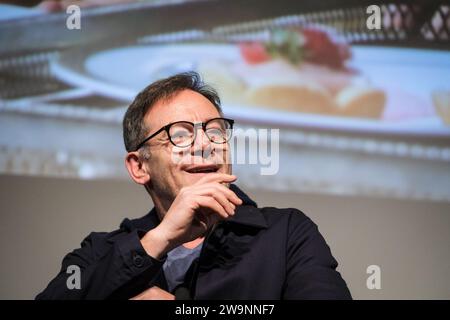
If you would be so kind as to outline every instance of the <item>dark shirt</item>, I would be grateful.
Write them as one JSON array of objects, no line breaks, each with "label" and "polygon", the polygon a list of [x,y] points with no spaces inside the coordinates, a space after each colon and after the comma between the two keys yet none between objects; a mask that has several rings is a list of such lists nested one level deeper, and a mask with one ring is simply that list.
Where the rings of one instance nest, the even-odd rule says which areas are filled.
[{"label": "dark shirt", "polygon": [[[299,210],[290,208],[284,209],[269,207],[261,208],[236,186],[231,184],[231,189],[243,200],[243,204],[237,207],[235,215],[230,219],[220,222],[205,240],[199,258],[194,261],[186,274],[184,286],[189,290],[192,298],[197,299],[352,299],[345,282],[336,270],[337,262],[333,257],[329,247],[313,222]],[[155,209],[145,216],[134,220],[125,219],[118,230],[108,233],[92,233],[82,242],[81,247],[68,254],[63,260],[61,271],[36,299],[128,299],[155,285],[168,291],[163,269],[165,258],[158,260],[148,255],[140,243],[140,238],[159,223]],[[65,272],[70,265],[78,265],[81,271],[81,288],[69,290],[66,283],[71,274]]]}]

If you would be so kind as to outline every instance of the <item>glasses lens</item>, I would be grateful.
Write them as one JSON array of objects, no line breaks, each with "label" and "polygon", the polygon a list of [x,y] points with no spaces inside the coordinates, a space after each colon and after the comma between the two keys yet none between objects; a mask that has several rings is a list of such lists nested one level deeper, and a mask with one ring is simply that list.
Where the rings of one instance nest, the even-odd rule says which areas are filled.
[{"label": "glasses lens", "polygon": [[[231,138],[232,132],[232,124],[228,120],[222,119],[215,119],[208,122],[205,129],[205,132],[209,140],[214,143],[221,144],[227,142]],[[170,138],[173,144],[179,147],[187,147],[192,145],[195,138],[194,127],[193,123],[187,122],[179,122],[171,125],[169,131]]]},{"label": "glasses lens", "polygon": [[220,144],[227,142],[231,137],[232,131],[230,122],[224,119],[215,119],[213,120],[208,122],[206,128],[206,134],[211,142],[215,143]]},{"label": "glasses lens", "polygon": [[188,122],[181,122],[172,125],[169,130],[170,140],[171,138],[172,143],[179,147],[186,147],[192,144],[194,137],[194,128],[192,124]]}]

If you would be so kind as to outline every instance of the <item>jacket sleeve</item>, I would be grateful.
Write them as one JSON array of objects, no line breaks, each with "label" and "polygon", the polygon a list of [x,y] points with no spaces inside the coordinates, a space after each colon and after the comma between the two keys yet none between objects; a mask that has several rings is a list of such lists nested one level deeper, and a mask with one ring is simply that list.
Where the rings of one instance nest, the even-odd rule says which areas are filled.
[{"label": "jacket sleeve", "polygon": [[338,264],[332,255],[329,247],[320,233],[317,226],[306,216],[298,210],[294,210],[291,214],[288,230],[286,271],[287,271],[286,280],[284,290],[283,299],[352,299],[349,289],[340,274],[336,269]]},{"label": "jacket sleeve", "polygon": [[[119,230],[111,233],[92,233],[82,241],[81,247],[66,255],[63,260],[61,269],[58,275],[52,280],[44,291],[37,295],[36,299],[105,299],[109,298],[128,299],[148,288],[158,277],[162,269],[163,260],[157,260],[147,255],[139,240],[145,233],[135,230],[128,232],[124,230]],[[79,289],[70,285],[76,275],[72,266],[79,268],[80,284]]]}]

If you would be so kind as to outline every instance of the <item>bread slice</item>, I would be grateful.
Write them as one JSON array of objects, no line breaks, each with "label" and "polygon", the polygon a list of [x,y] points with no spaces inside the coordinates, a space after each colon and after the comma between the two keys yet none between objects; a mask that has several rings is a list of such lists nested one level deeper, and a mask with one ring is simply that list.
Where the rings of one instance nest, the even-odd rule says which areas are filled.
[{"label": "bread slice", "polygon": [[336,96],[335,99],[337,110],[337,114],[342,116],[357,117],[378,119],[381,117],[385,107],[386,101],[386,96],[383,91],[372,87],[354,86],[348,86],[340,91]]},{"label": "bread slice", "polygon": [[247,103],[259,106],[283,110],[309,113],[326,114],[333,114],[333,102],[330,95],[324,89],[317,85],[311,83],[289,82],[283,83],[270,81],[266,83],[260,83],[259,85],[255,85],[248,89],[245,96]]}]

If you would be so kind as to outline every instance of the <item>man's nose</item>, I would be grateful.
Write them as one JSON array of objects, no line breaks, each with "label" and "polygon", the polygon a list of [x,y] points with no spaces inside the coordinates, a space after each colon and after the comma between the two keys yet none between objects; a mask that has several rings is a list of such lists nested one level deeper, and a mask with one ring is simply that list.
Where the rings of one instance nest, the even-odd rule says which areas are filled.
[{"label": "man's nose", "polygon": [[193,145],[192,150],[193,154],[199,154],[208,156],[211,150],[211,142],[202,128],[203,127],[197,127],[196,129],[197,131]]}]

